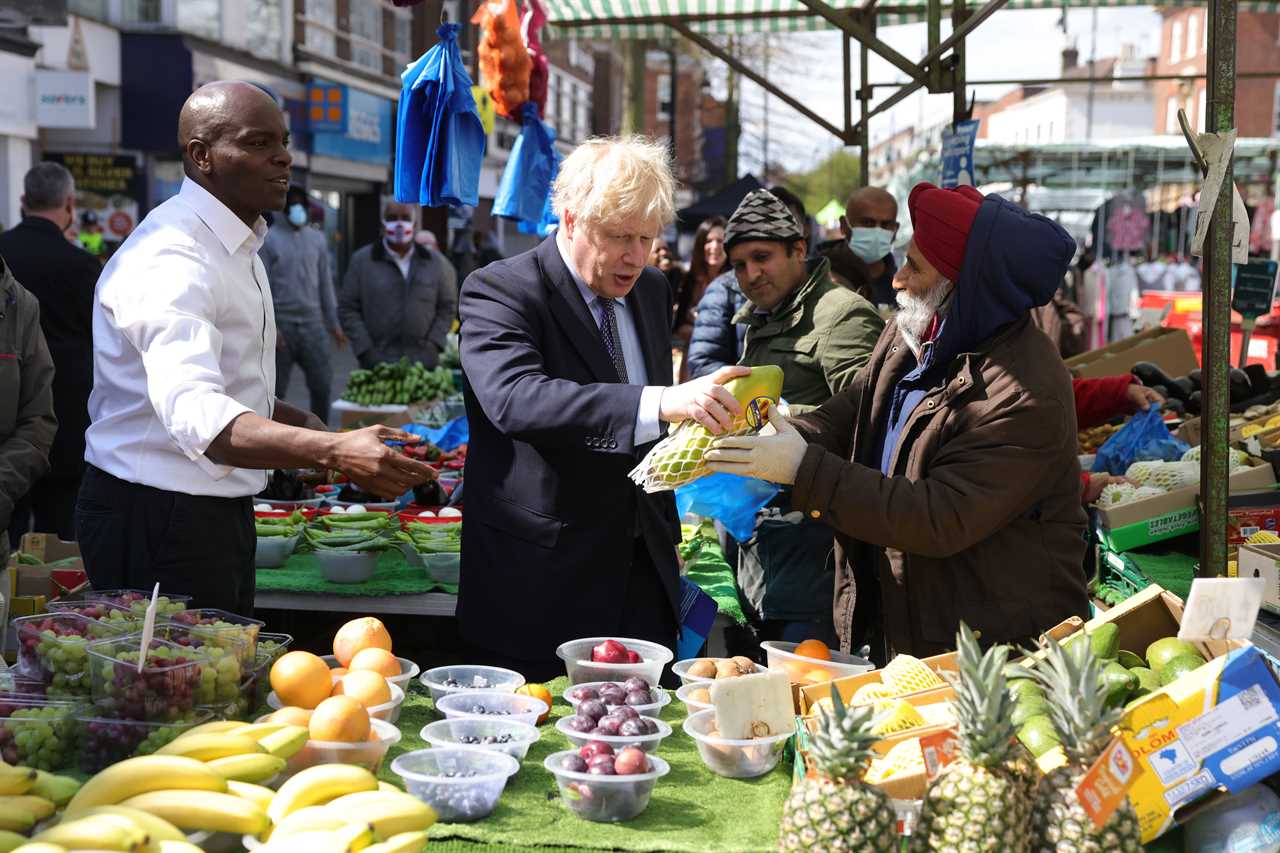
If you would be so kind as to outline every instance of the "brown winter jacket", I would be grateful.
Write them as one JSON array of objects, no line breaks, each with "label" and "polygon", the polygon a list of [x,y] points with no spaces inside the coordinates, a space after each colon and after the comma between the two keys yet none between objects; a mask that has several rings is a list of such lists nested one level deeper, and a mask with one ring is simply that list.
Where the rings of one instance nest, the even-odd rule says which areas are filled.
[{"label": "brown winter jacket", "polygon": [[[798,469],[792,505],[836,530],[835,623],[843,651],[850,651],[855,636],[867,636],[867,624],[855,625],[855,606],[863,623],[881,613],[885,638],[894,651],[924,656],[952,649],[960,619],[980,633],[984,643],[1025,640],[1071,616],[1087,616],[1086,580],[1081,567],[1087,520],[1080,504],[1075,417],[1070,377],[1051,342],[1024,316],[969,352],[953,359],[906,421],[892,459],[892,478],[881,475],[874,424],[884,424],[895,384],[915,363],[894,322],[885,329],[869,362],[851,386],[817,410],[794,421],[811,445]],[[880,601],[858,601],[858,593],[878,588]]]}]

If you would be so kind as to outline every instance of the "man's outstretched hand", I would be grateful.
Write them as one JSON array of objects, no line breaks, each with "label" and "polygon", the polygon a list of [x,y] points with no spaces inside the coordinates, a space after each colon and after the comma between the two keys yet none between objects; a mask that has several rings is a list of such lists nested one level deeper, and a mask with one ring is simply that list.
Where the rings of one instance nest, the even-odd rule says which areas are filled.
[{"label": "man's outstretched hand", "polygon": [[422,439],[418,436],[386,426],[375,426],[336,435],[329,467],[339,470],[364,490],[389,499],[397,498],[416,485],[435,479],[436,473],[434,469],[419,461],[413,459],[384,443],[389,440],[415,444]]}]

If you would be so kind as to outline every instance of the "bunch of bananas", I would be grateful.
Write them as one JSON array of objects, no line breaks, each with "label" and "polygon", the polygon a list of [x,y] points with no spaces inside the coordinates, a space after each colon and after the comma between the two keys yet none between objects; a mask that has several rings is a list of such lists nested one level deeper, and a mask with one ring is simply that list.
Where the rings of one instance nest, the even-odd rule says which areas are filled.
[{"label": "bunch of bananas", "polygon": [[269,722],[251,724],[237,721],[213,721],[186,731],[154,754],[187,757],[201,761],[226,780],[259,784],[272,779],[284,770],[289,759],[305,746],[309,736],[307,727]]},{"label": "bunch of bananas", "polygon": [[0,762],[0,853],[5,853],[29,842],[25,836],[41,821],[49,817],[72,798],[79,786],[76,780],[27,767],[10,765]]}]

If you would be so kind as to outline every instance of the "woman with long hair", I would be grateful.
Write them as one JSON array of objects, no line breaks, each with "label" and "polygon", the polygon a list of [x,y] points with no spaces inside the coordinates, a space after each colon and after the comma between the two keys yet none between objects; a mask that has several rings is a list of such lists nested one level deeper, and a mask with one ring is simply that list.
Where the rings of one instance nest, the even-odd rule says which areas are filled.
[{"label": "woman with long hair", "polygon": [[726,221],[723,217],[716,216],[704,220],[696,231],[688,270],[684,276],[675,312],[673,338],[681,342],[686,347],[692,332],[697,306],[711,281],[722,273],[730,269],[724,245]]}]

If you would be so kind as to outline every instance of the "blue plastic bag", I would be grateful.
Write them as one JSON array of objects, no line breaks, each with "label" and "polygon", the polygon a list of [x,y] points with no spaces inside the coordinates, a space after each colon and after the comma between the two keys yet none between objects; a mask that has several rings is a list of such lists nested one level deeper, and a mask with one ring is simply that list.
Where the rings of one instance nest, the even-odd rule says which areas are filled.
[{"label": "blue plastic bag", "polygon": [[443,24],[437,31],[441,41],[409,67],[402,76],[402,91],[398,108],[394,191],[397,201],[434,207],[449,205],[477,205],[479,180],[486,142],[486,135],[471,91],[472,83],[461,57],[456,38],[459,24]]},{"label": "blue plastic bag", "polygon": [[1092,471],[1123,475],[1130,465],[1137,461],[1178,461],[1190,446],[1172,435],[1165,425],[1160,413],[1160,405],[1151,405],[1148,411],[1136,414],[1098,449]]},{"label": "blue plastic bag", "polygon": [[750,539],[754,531],[757,512],[780,492],[780,486],[763,480],[724,473],[712,473],[674,490],[677,509],[680,517],[690,513],[713,518],[721,522],[733,538],[741,543]]},{"label": "blue plastic bag", "polygon": [[461,445],[469,442],[469,426],[467,418],[463,415],[440,427],[432,427],[422,424],[412,423],[403,425],[401,429],[405,432],[419,436],[438,447],[442,451],[447,453]]},{"label": "blue plastic bag", "polygon": [[544,218],[552,183],[558,170],[559,156],[554,147],[555,132],[538,117],[537,106],[532,102],[526,102],[521,109],[522,126],[520,134],[513,145],[493,201],[492,214],[528,223],[536,228]]}]

